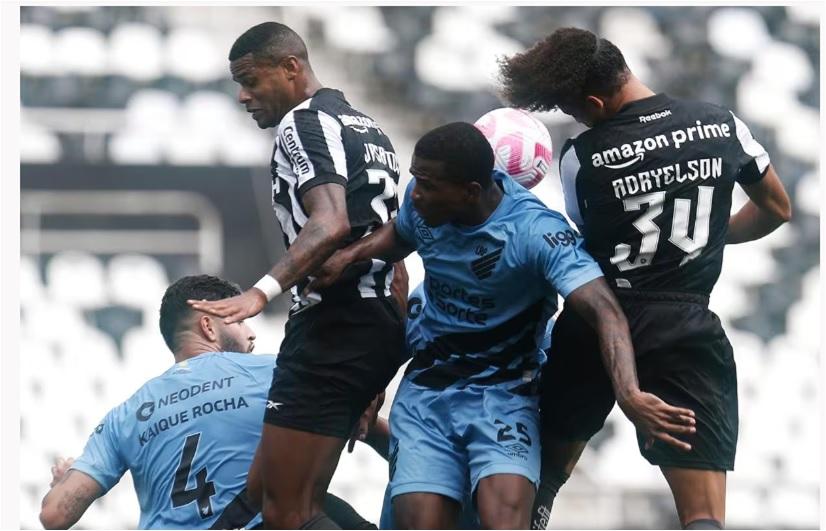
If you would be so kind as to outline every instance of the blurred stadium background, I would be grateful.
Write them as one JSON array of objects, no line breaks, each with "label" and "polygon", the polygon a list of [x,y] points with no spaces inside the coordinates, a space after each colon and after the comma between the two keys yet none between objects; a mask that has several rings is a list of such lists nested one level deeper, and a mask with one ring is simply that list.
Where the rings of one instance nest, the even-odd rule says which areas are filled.
[{"label": "blurred stadium background", "polygon": [[[232,41],[249,26],[269,19],[285,22],[306,38],[316,73],[325,85],[343,89],[352,104],[377,119],[391,136],[405,168],[415,140],[430,127],[453,120],[472,121],[500,104],[491,85],[496,56],[520,51],[557,28],[572,25],[591,29],[619,45],[635,73],[657,91],[711,101],[733,109],[766,147],[794,202],[794,220],[766,240],[727,249],[722,277],[711,300],[734,343],[739,372],[741,427],[736,471],[729,476],[727,521],[730,528],[809,528],[818,527],[821,473],[819,223],[819,96],[820,90],[819,5],[815,3],[790,7],[403,7],[45,7],[21,7],[20,47],[21,119],[21,386],[20,525],[38,528],[39,503],[48,487],[52,458],[79,454],[89,433],[107,411],[173,362],[157,330],[157,307],[167,284],[185,274],[212,272],[249,287],[284,251],[269,199],[272,131],[259,131],[237,103],[226,57]],[[672,501],[663,478],[638,455],[631,425],[614,410],[604,430],[593,440],[555,505],[551,528],[657,528],[678,526]],[[366,447],[343,457],[331,489],[377,522],[388,466]],[[128,475],[109,495],[91,507],[78,528],[133,528],[139,515]],[[253,321],[259,353],[278,351],[287,307],[284,298]],[[537,115],[548,126],[556,147],[582,129],[559,112]],[[556,166],[535,192],[553,208],[563,210]],[[422,278],[421,264],[410,258],[411,287]]]}]

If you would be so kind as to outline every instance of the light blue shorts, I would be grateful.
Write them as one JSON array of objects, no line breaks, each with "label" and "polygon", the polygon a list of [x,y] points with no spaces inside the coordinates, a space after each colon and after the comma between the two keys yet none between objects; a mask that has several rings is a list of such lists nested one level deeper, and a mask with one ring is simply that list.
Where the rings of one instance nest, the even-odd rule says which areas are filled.
[{"label": "light blue shorts", "polygon": [[522,382],[509,382],[490,386],[468,385],[437,389],[419,386],[404,378],[400,385],[390,413],[390,497],[413,492],[437,493],[452,498],[461,503],[473,495],[481,479],[497,474],[516,474],[525,477],[536,486],[539,480],[540,456],[538,397],[515,394],[507,390]]}]

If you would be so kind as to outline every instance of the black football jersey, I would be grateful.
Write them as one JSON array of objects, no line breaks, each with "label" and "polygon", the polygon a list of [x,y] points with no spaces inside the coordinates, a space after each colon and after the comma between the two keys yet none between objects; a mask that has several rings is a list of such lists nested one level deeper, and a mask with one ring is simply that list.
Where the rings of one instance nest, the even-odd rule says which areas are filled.
[{"label": "black football jersey", "polygon": [[[287,113],[280,123],[271,162],[273,207],[281,226],[287,248],[293,243],[309,218],[302,201],[303,194],[314,186],[336,182],[345,187],[347,209],[351,232],[344,245],[362,238],[398,214],[397,186],[399,179],[399,163],[390,140],[374,120],[351,107],[340,91],[324,88]],[[378,259],[354,265],[335,285],[316,293],[301,296],[309,278],[293,288],[294,310],[324,299],[343,299],[388,296],[393,266]]]},{"label": "black football jersey", "polygon": [[567,212],[583,234],[587,249],[600,264],[609,282],[617,289],[688,292],[709,295],[720,273],[731,207],[733,183],[752,184],[763,178],[769,164],[768,154],[753,137],[747,126],[730,111],[708,103],[674,99],[663,93],[627,104],[614,116],[565,143],[560,158],[560,173]]}]

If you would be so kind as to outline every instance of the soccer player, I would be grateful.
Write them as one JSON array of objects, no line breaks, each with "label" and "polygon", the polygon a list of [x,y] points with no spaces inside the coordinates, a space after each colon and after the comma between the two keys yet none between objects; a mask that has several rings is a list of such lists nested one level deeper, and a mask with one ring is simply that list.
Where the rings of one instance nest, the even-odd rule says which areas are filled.
[{"label": "soccer player", "polygon": [[160,328],[167,345],[174,354],[175,364],[163,374],[147,382],[129,399],[109,412],[91,434],[83,453],[44,498],[40,518],[45,528],[66,528],[75,524],[92,502],[113,487],[127,470],[131,470],[141,509],[139,527],[168,529],[221,528],[228,529],[260,524],[260,514],[247,500],[245,492],[246,475],[260,434],[261,412],[267,400],[262,388],[272,375],[276,359],[270,355],[250,355],[256,335],[244,322],[225,324],[222,320],[190,308],[187,299],[220,299],[241,292],[236,286],[219,278],[203,275],[181,278],[167,289],[160,308]]},{"label": "soccer player", "polygon": [[[52,488],[44,499],[40,518],[45,528],[67,529],[76,523],[94,500],[103,495],[118,482],[127,469],[131,470],[141,509],[139,527],[143,529],[233,529],[261,525],[260,505],[247,495],[246,478],[261,431],[261,412],[266,402],[267,388],[276,364],[273,355],[250,355],[254,347],[255,334],[244,322],[225,324],[222,320],[190,308],[185,301],[192,298],[214,300],[241,293],[236,285],[211,275],[186,276],[172,284],[165,293],[160,309],[160,330],[177,363],[162,375],[147,382],[128,400],[110,411],[92,433],[81,458],[61,460],[52,468]],[[324,502],[338,524],[346,529],[366,529],[366,521],[345,502],[328,493]]]},{"label": "soccer player", "polygon": [[424,262],[426,303],[407,335],[414,353],[391,409],[390,485],[396,524],[402,528],[453,528],[463,499],[474,495],[482,528],[527,529],[539,471],[539,433],[536,388],[538,371],[545,355],[540,348],[548,319],[556,311],[556,293],[596,328],[621,407],[643,432],[669,442],[667,431],[690,433],[693,411],[670,406],[638,388],[626,321],[597,264],[582,248],[582,240],[563,219],[505,174],[493,171],[493,151],[482,133],[469,123],[451,123],[428,132],[415,145],[410,171],[413,177],[398,217],[364,239],[332,255],[311,285],[321,286],[335,280],[348,264],[376,257],[395,262],[416,249]]},{"label": "soccer player", "polygon": [[[753,137],[747,126],[730,111],[708,103],[675,99],[653,91],[631,73],[618,47],[586,30],[567,28],[558,30],[526,52],[505,59],[500,66],[505,96],[517,107],[547,111],[557,108],[591,128],[565,144],[560,155],[560,170],[567,213],[582,231],[587,251],[598,261],[629,319],[641,386],[671,403],[696,411],[697,433],[682,438],[692,449],[684,453],[638,433],[641,454],[651,463],[660,467],[673,493],[681,525],[690,529],[722,528],[724,524],[726,471],[733,469],[738,428],[736,372],[732,349],[717,316],[708,309],[709,295],[721,271],[724,246],[762,238],[791,218],[790,201],[764,149]],[[555,493],[571,472],[589,438],[601,428],[615,398],[607,375],[599,369],[598,345],[589,332],[589,324],[567,306],[557,321],[541,399],[544,459],[541,515],[547,515]],[[733,184],[738,183],[751,199],[735,215],[730,216]]]},{"label": "soccer player", "polygon": [[370,259],[355,265],[334,285],[304,293],[309,277],[336,249],[358,240],[397,214],[398,162],[389,138],[374,120],[350,106],[340,91],[323,87],[312,70],[304,42],[295,32],[280,23],[268,22],[250,28],[235,41],[229,53],[230,69],[240,89],[238,98],[261,128],[279,128],[272,159],[273,205],[285,237],[288,253],[252,288],[225,301],[193,302],[193,307],[236,322],[259,313],[271,298],[292,287],[293,302],[270,391],[261,443],[251,476],[262,478],[264,523],[267,528],[336,528],[322,510],[323,497],[354,424],[376,395],[383,391],[400,366],[404,355],[403,319],[390,294],[393,263]]}]

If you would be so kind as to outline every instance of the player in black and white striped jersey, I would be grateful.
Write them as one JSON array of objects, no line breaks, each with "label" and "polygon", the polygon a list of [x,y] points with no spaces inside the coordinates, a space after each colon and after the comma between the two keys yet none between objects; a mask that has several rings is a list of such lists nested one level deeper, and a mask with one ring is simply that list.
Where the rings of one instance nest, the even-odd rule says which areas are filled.
[{"label": "player in black and white striped jersey", "polygon": [[[284,232],[285,243],[289,248],[309,219],[299,199],[310,188],[327,183],[335,183],[345,186],[350,233],[342,242],[346,245],[364,236],[396,215],[398,206],[396,192],[399,175],[398,162],[390,141],[375,121],[351,107],[339,91],[323,88],[286,114],[279,125],[279,139],[276,144],[271,162],[273,181],[273,205]],[[301,294],[309,280],[303,279],[293,287],[293,300],[300,308],[323,299],[388,296],[391,265],[378,260],[358,265],[345,280],[320,293]]]},{"label": "player in black and white striped jersey", "polygon": [[404,360],[403,319],[390,293],[394,265],[376,260],[355,265],[338,282],[321,291],[304,293],[312,274],[335,250],[364,237],[397,214],[398,163],[390,140],[374,120],[354,109],[339,91],[323,87],[312,70],[304,41],[285,25],[269,21],[250,28],[235,41],[228,57],[233,78],[240,86],[239,98],[260,128],[279,127],[271,164],[273,179],[273,205],[284,234],[287,253],[255,286],[238,296],[218,301],[190,301],[191,306],[235,322],[258,314],[272,297],[291,287],[294,300],[268,398],[261,442],[249,476],[263,480],[262,512],[265,528],[337,528],[322,510],[323,495],[336,468],[340,453],[359,417],[377,394],[383,391]]}]

